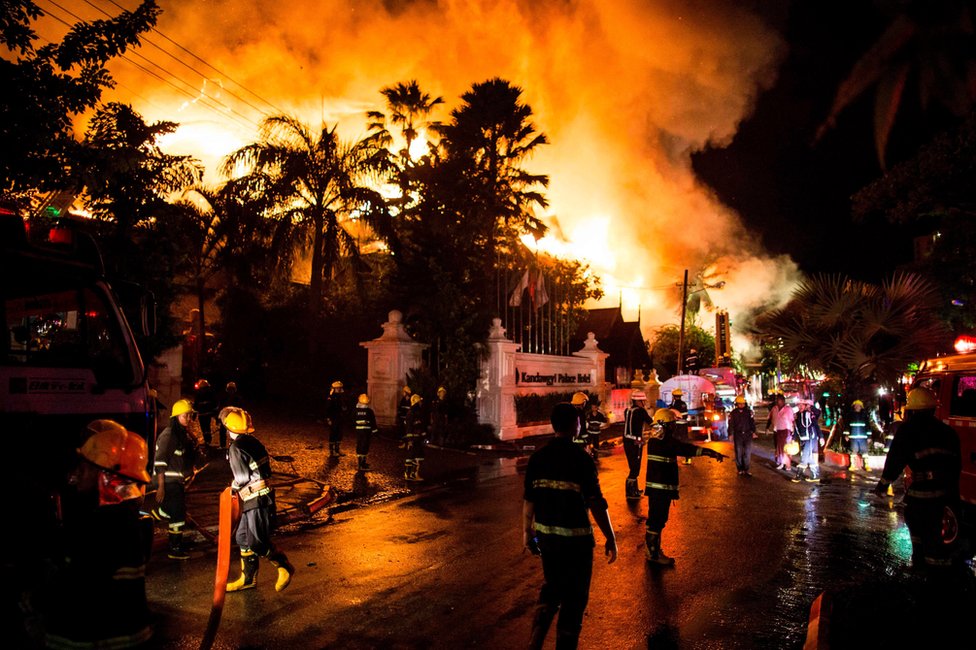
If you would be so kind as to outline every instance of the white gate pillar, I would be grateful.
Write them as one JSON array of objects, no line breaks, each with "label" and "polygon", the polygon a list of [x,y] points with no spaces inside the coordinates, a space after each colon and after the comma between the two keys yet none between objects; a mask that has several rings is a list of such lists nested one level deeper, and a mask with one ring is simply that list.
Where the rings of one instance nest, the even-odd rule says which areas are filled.
[{"label": "white gate pillar", "polygon": [[583,348],[572,355],[590,359],[592,363],[593,381],[592,386],[597,393],[601,403],[606,403],[610,396],[610,385],[606,380],[606,360],[610,355],[599,349],[597,341],[593,332],[588,332]]},{"label": "white gate pillar", "polygon": [[521,347],[506,337],[506,330],[501,325],[501,319],[495,318],[492,322],[487,343],[489,353],[487,359],[481,363],[481,375],[476,393],[479,423],[490,424],[501,441],[518,437],[514,396],[516,392],[515,369],[515,354]]},{"label": "white gate pillar", "polygon": [[407,333],[402,323],[402,312],[394,310],[388,313],[389,320],[382,325],[383,333],[379,338],[360,343],[368,352],[368,391],[378,424],[387,426],[395,424],[397,407],[401,389],[406,383],[407,371],[422,367],[422,352],[429,346],[417,342]]}]

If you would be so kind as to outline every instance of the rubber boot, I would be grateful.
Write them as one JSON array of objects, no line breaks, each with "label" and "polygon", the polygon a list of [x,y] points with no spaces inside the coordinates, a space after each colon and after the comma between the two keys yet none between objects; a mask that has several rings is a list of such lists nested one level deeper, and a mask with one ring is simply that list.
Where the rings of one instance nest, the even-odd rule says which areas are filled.
[{"label": "rubber boot", "polygon": [[557,628],[556,643],[556,650],[577,650],[580,630],[562,630]]},{"label": "rubber boot", "polygon": [[409,481],[413,479],[415,469],[412,461],[408,459],[405,463],[405,467],[404,478]]},{"label": "rubber boot", "polygon": [[422,481],[423,479],[420,473],[420,469],[421,459],[415,459],[415,461],[413,473],[412,480],[417,481]]},{"label": "rubber boot", "polygon": [[558,610],[557,607],[539,603],[536,607],[530,640],[529,650],[541,650],[543,646],[552,622]]},{"label": "rubber boot", "polygon": [[227,584],[226,591],[231,592],[253,589],[256,585],[256,579],[259,567],[259,557],[252,551],[241,549],[241,561],[242,573],[235,581]]},{"label": "rubber boot", "polygon": [[179,560],[186,560],[190,558],[190,556],[185,549],[183,543],[183,535],[182,531],[174,532],[170,531],[168,538],[169,543],[168,548],[167,555],[170,559]]},{"label": "rubber boot", "polygon": [[345,453],[341,451],[341,442],[336,442],[335,445],[335,456],[341,456],[339,457],[347,455]]},{"label": "rubber boot", "polygon": [[627,499],[640,499],[642,495],[642,491],[638,489],[638,479],[626,479],[625,491]]},{"label": "rubber boot", "polygon": [[660,532],[646,532],[645,536],[646,548],[646,560],[650,563],[666,566],[673,566],[675,562],[673,558],[667,556],[661,551],[660,542]]},{"label": "rubber boot", "polygon": [[275,586],[276,592],[281,592],[290,584],[292,577],[295,572],[295,568],[288,560],[283,552],[276,550],[269,555],[269,560],[277,569],[277,580]]},{"label": "rubber boot", "polygon": [[366,455],[361,454],[357,456],[358,460],[358,471],[369,471],[370,467],[366,461]]},{"label": "rubber boot", "polygon": [[792,482],[797,483],[803,481],[803,470],[798,466],[795,471],[794,475],[791,479]]}]

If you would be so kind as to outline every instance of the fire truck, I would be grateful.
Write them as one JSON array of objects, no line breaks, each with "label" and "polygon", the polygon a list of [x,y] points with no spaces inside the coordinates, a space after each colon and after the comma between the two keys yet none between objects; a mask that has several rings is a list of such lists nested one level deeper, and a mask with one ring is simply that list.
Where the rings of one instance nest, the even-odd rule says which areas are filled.
[{"label": "fire truck", "polygon": [[[29,242],[25,222],[14,207],[0,203],[0,317],[3,327],[0,355],[0,437],[4,472],[17,505],[15,514],[26,525],[51,505],[44,501],[60,488],[90,420],[109,418],[145,437],[151,451],[155,444],[156,410],[147,380],[147,372],[119,297],[105,279],[99,252],[92,237],[54,223],[47,233],[31,233],[45,242],[44,246]],[[135,313],[147,335],[151,331],[152,305],[149,294],[143,291],[130,313]]]},{"label": "fire truck", "polygon": [[976,539],[976,353],[964,353],[927,360],[921,366],[911,387],[924,387],[933,391],[938,398],[937,417],[951,426],[959,435],[961,450],[961,464],[960,493],[962,502],[961,527],[972,539]]}]

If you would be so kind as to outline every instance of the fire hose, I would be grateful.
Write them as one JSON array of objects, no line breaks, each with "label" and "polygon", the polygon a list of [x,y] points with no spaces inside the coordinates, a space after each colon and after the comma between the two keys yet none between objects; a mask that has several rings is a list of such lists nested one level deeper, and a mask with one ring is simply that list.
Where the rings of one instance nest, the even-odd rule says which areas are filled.
[{"label": "fire hose", "polygon": [[240,517],[240,501],[228,486],[220,495],[219,519],[217,549],[218,549],[214,586],[213,602],[206,630],[200,644],[200,650],[209,650],[212,646],[218,630],[225,598],[230,564],[231,548],[231,539]]}]

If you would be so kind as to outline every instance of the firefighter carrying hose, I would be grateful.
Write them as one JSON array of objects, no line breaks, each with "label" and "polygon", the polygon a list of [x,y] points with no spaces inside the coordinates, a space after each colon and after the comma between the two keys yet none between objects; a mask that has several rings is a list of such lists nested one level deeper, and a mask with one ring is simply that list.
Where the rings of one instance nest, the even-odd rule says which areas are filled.
[{"label": "firefighter carrying hose", "polygon": [[721,462],[726,457],[717,451],[675,439],[674,430],[677,419],[673,410],[666,408],[659,408],[653,416],[654,423],[647,445],[647,473],[646,492],[648,499],[648,512],[646,522],[646,560],[651,563],[666,566],[674,566],[674,559],[666,555],[661,549],[661,534],[668,519],[672,500],[678,499],[679,476],[676,456],[709,456]]},{"label": "firefighter carrying hose", "polygon": [[259,566],[259,557],[266,557],[277,569],[276,591],[280,592],[288,586],[295,571],[285,554],[278,549],[271,540],[276,511],[274,490],[270,483],[271,473],[270,458],[264,445],[252,434],[254,430],[250,414],[237,407],[228,407],[221,411],[220,418],[232,439],[227,454],[233,477],[231,487],[241,500],[241,518],[234,539],[240,547],[242,574],[236,581],[227,584],[227,593],[255,588]]},{"label": "firefighter carrying hose", "polygon": [[367,462],[367,455],[369,451],[372,435],[378,432],[374,411],[370,408],[370,398],[366,393],[359,395],[354,414],[354,426],[357,436],[356,449],[358,464],[357,470],[361,472],[369,471],[370,467]]},{"label": "firefighter carrying hose", "polygon": [[140,648],[152,637],[151,618],[145,591],[145,570],[153,533],[151,519],[140,514],[139,510],[149,477],[147,472],[148,450],[144,439],[112,420],[95,420],[87,426],[88,437],[78,451],[78,463],[68,480],[77,492],[79,508],[62,521],[62,557],[54,566],[49,587],[29,601],[40,618],[41,643],[50,648]]},{"label": "firefighter carrying hose", "polygon": [[955,431],[935,416],[937,400],[933,392],[925,388],[915,388],[908,393],[905,406],[905,418],[894,437],[875,493],[882,497],[907,466],[911,471],[911,482],[905,494],[905,519],[912,542],[912,560],[914,568],[933,570],[949,568],[953,565],[955,544],[959,531],[958,516],[961,467],[961,451],[959,438]]},{"label": "firefighter carrying hose", "polygon": [[185,493],[185,483],[187,476],[192,475],[195,460],[197,454],[195,440],[191,438],[188,428],[193,418],[194,414],[190,400],[180,399],[173,404],[169,426],[164,429],[157,439],[154,462],[154,470],[156,478],[156,499],[158,506],[150,511],[155,519],[167,522],[169,541],[167,554],[170,559],[185,560],[190,557],[184,545],[183,532],[186,522]]}]

